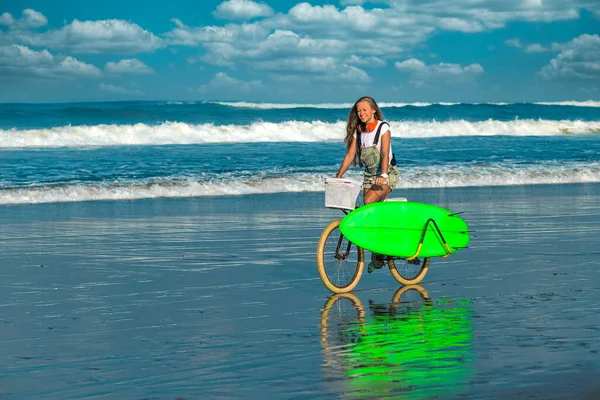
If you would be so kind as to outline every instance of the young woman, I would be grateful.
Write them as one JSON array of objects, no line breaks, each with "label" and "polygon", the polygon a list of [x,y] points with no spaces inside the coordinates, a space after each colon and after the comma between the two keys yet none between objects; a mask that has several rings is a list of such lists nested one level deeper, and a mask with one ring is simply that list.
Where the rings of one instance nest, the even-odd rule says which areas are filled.
[{"label": "young woman", "polygon": [[365,167],[363,175],[364,203],[368,204],[383,200],[397,185],[399,178],[399,171],[395,164],[391,144],[391,134],[388,123],[383,121],[383,116],[381,111],[374,99],[370,97],[362,97],[356,101],[349,114],[346,127],[346,137],[344,141],[346,145],[347,151],[336,177],[340,179],[350,166],[358,164]]},{"label": "young woman", "polygon": [[[383,121],[383,116],[381,111],[374,99],[370,97],[363,97],[358,99],[350,111],[346,127],[346,135],[345,142],[347,151],[336,177],[340,179],[350,166],[357,163],[365,168],[363,175],[364,203],[368,204],[384,200],[397,185],[399,178],[399,171],[395,164],[391,146],[391,134],[388,123]],[[372,252],[371,261],[368,267],[368,273],[381,268],[385,263],[384,256]]]}]

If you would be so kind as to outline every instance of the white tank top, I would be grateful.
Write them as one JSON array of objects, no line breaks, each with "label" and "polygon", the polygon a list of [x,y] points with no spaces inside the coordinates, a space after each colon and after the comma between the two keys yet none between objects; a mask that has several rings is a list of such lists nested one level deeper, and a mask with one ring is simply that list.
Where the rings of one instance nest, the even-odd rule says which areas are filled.
[{"label": "white tank top", "polygon": [[[361,149],[373,146],[373,144],[377,130],[382,123],[385,125],[381,129],[377,146],[378,151],[381,153],[381,144],[383,135],[388,131],[390,132],[390,140],[389,159],[391,162],[392,157],[391,132],[388,122],[378,121],[378,122],[374,130],[370,132],[361,132]],[[356,132],[354,136],[356,140]]]}]

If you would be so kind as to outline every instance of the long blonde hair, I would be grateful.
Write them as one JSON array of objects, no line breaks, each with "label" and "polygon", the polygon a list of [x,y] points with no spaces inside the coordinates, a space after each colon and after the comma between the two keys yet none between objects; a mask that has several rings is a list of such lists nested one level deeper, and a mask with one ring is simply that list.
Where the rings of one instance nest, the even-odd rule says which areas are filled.
[{"label": "long blonde hair", "polygon": [[[352,142],[353,137],[357,132],[357,128],[359,121],[357,110],[357,106],[359,102],[367,101],[373,110],[375,110],[375,115],[374,115],[377,120],[384,121],[383,115],[379,107],[373,97],[365,96],[358,99],[354,104],[350,111],[347,122],[346,129],[346,136],[344,140],[347,150],[349,149]],[[352,163],[352,165],[356,165],[357,161],[360,167],[362,163],[359,158],[359,148],[357,150],[355,158]]]}]

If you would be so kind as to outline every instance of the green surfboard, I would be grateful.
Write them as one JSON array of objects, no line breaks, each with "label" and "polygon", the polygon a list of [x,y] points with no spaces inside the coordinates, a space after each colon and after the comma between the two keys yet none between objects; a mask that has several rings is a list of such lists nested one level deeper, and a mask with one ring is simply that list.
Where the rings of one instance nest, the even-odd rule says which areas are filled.
[{"label": "green surfboard", "polygon": [[[415,202],[379,202],[359,207],[351,212],[341,221],[339,229],[346,238],[358,246],[370,251],[386,255],[406,258],[413,257],[418,251],[418,257],[429,257],[444,256],[458,251],[466,247],[470,241],[470,237],[467,224],[463,219],[451,211],[434,205]],[[423,242],[419,250],[419,244],[425,231]]]}]

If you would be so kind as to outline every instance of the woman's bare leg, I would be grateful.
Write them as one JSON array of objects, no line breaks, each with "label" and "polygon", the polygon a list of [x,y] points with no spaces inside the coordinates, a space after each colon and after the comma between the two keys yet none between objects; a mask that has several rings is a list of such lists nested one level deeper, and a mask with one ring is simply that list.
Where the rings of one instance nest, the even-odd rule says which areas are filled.
[{"label": "woman's bare leg", "polygon": [[372,185],[364,194],[364,204],[368,204],[381,201],[385,199],[389,194],[391,190],[389,186],[384,184],[385,185]]},{"label": "woman's bare leg", "polygon": [[[387,185],[373,185],[364,192],[364,205],[377,202],[384,200],[385,198],[391,191],[390,187]],[[367,270],[369,274],[376,269],[380,269],[385,263],[382,256],[373,252],[373,257],[378,261],[369,263]]]}]

